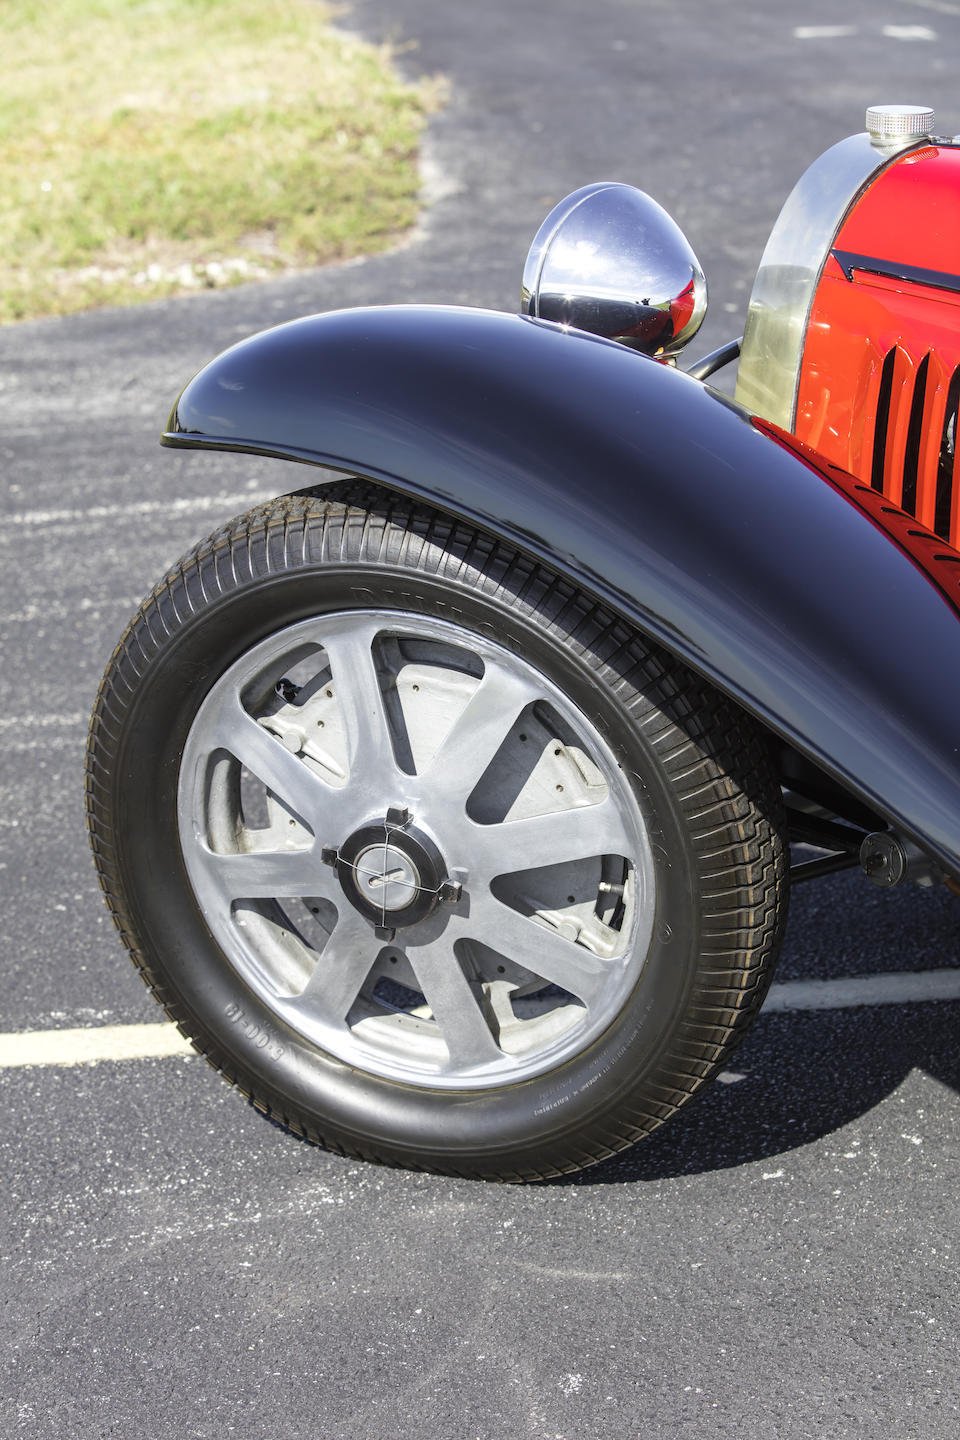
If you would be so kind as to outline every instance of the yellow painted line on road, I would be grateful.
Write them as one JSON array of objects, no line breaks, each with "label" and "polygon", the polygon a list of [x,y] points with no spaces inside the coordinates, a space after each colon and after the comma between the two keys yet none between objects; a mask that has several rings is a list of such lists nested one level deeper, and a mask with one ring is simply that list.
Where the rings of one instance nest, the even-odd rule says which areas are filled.
[{"label": "yellow painted line on road", "polygon": [[154,1023],[48,1030],[0,1034],[0,1068],[47,1066],[72,1066],[107,1061],[192,1055],[196,1053],[173,1024]]}]

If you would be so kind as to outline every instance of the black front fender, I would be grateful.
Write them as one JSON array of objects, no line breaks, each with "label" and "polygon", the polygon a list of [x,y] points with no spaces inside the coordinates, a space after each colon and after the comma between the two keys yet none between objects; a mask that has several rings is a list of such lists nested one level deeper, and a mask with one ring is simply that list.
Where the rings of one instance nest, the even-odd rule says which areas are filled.
[{"label": "black front fender", "polygon": [[164,444],[265,453],[367,476],[507,537],[599,597],[704,674],[870,805],[902,827],[957,875],[960,871],[960,618],[942,594],[890,538],[812,467],[752,427],[744,414],[687,376],[616,345],[529,319],[473,310],[393,307],[315,316],[254,336],[216,358],[187,386],[174,410]]}]

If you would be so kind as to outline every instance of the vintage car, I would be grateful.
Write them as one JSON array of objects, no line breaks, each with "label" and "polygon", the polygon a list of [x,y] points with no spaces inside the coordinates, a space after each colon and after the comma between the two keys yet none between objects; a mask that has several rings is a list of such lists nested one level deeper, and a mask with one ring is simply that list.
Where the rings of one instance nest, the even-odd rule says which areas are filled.
[{"label": "vintage car", "polygon": [[[591,184],[557,206],[536,236],[524,270],[521,315],[441,307],[379,307],[313,316],[252,337],[211,361],[178,398],[162,443],[299,461],[305,486],[228,522],[173,567],[139,608],[110,661],[95,706],[88,751],[87,809],[99,875],[119,932],[156,997],[199,1050],[259,1108],[297,1133],[347,1154],[466,1175],[517,1180],[557,1175],[602,1160],[657,1127],[722,1067],[762,1003],[781,942],[790,883],[854,866],[874,885],[956,883],[960,873],[960,486],[958,482],[960,145],[938,136],[924,107],[880,106],[804,174],[777,221],[756,276],[743,338],[683,371],[676,356],[701,324],[707,297],[699,263],[674,222],[649,197],[623,184]],[[734,400],[705,383],[722,363],[740,358]]]}]

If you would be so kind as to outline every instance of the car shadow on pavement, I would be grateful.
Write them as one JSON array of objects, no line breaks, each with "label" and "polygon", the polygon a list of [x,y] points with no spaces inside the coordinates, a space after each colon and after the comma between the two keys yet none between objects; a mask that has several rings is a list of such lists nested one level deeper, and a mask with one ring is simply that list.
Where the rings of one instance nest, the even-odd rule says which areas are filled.
[{"label": "car shadow on pavement", "polygon": [[[777,1158],[826,1138],[842,1128],[864,1121],[864,1141],[876,1128],[871,1115],[915,1069],[960,1092],[960,1002],[942,1002],[761,1015],[742,1046],[727,1063],[724,1079],[707,1087],[694,1102],[634,1148],[581,1174],[548,1183],[582,1185],[651,1181],[706,1173]],[[904,1112],[904,1125],[915,1132],[918,1123],[915,1109]]]}]

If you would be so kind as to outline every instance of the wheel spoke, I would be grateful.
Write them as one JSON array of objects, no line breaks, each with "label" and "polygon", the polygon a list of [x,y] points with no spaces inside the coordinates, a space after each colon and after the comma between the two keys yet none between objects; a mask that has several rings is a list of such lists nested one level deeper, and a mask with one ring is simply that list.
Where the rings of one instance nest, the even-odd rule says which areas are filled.
[{"label": "wheel spoke", "polygon": [[339,704],[348,741],[351,786],[358,782],[375,787],[379,797],[389,788],[391,777],[398,772],[391,736],[391,727],[373,651],[373,642],[380,628],[366,618],[351,620],[324,643],[331,669],[334,689]]},{"label": "wheel spoke", "polygon": [[544,925],[487,895],[482,897],[471,896],[470,914],[456,923],[463,934],[487,944],[507,958],[521,965],[546,982],[557,985],[580,999],[589,1008],[602,993],[611,966],[618,962],[603,959]]},{"label": "wheel spoke", "polygon": [[322,863],[317,846],[296,850],[217,854],[198,844],[193,854],[220,895],[229,899],[287,898],[313,896],[333,899],[335,895],[332,872]]},{"label": "wheel spoke", "polygon": [[407,953],[424,996],[432,1011],[448,1049],[452,1066],[456,1068],[476,1066],[502,1060],[503,1054],[490,1029],[477,995],[464,973],[446,938],[426,946],[409,948]]},{"label": "wheel spoke", "polygon": [[608,854],[634,859],[635,841],[625,825],[616,804],[609,798],[598,803],[492,825],[470,825],[470,835],[466,842],[471,871],[486,878]]},{"label": "wheel spoke", "polygon": [[531,680],[489,666],[475,692],[431,761],[429,771],[430,782],[450,794],[456,794],[466,800],[502,746],[517,717],[540,693]]},{"label": "wheel spoke", "polygon": [[222,707],[210,736],[211,746],[225,749],[274,794],[325,843],[336,842],[349,828],[352,817],[353,800],[346,790],[329,785],[317,775],[277,737],[260,725],[243,707],[237,695],[233,695]]},{"label": "wheel spoke", "polygon": [[325,1020],[339,1023],[343,1021],[357,997],[374,963],[381,944],[375,937],[369,923],[345,904],[340,912],[335,926],[318,959],[314,972],[297,1002],[298,1007],[315,1013]]}]

